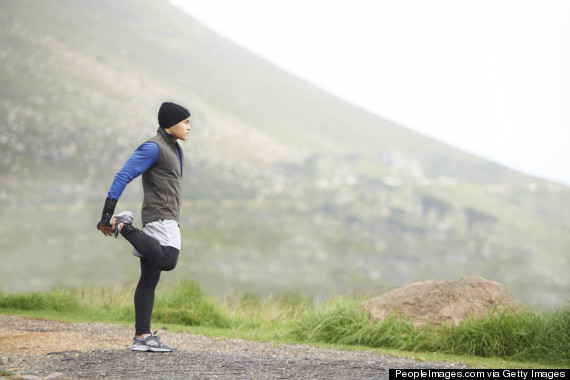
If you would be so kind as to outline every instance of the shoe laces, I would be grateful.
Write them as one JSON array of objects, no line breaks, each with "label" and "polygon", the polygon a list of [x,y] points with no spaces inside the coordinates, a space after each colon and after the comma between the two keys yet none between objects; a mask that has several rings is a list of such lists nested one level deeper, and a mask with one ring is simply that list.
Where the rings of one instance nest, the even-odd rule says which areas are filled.
[{"label": "shoe laces", "polygon": [[148,335],[143,338],[138,338],[136,339],[143,340],[151,338],[155,338],[154,339],[159,341],[160,343],[160,336],[158,336],[155,334],[159,331],[157,330],[155,331],[150,333],[150,335]]},{"label": "shoe laces", "polygon": [[121,227],[124,223],[125,222],[118,222],[120,223],[116,224],[114,234],[117,239],[119,234],[120,233],[119,231]]}]

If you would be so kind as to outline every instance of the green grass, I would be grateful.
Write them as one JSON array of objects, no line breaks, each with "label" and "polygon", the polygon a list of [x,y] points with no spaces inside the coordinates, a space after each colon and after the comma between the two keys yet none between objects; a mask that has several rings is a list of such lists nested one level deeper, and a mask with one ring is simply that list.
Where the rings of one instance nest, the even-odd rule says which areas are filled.
[{"label": "green grass", "polygon": [[570,365],[570,307],[566,307],[552,313],[539,314],[528,309],[512,314],[502,312],[491,314],[479,319],[466,319],[457,327],[445,326],[441,328],[431,326],[416,329],[410,321],[393,316],[382,323],[372,323],[367,312],[359,306],[360,302],[356,299],[339,298],[307,313],[293,332],[296,338],[303,341],[390,348],[416,352],[440,352],[453,354],[495,358],[499,357],[526,362],[539,362],[564,365]]},{"label": "green grass", "polygon": [[[278,344],[297,343],[344,349],[375,349],[382,353],[415,357],[421,360],[459,360],[473,366],[497,367],[502,366],[513,368],[545,366],[570,367],[570,308],[566,307],[550,313],[538,313],[527,309],[514,314],[498,313],[478,319],[470,319],[455,327],[450,326],[417,328],[408,320],[394,316],[380,323],[371,321],[369,315],[360,305],[362,299],[355,297],[337,297],[315,308],[308,298],[297,295],[284,295],[261,298],[252,294],[234,294],[219,298],[209,297],[196,283],[185,281],[179,283],[163,285],[157,295],[153,317],[154,326],[167,326],[172,331],[187,331],[208,336],[270,342]],[[134,319],[132,300],[134,287],[101,287],[77,289],[57,289],[49,292],[8,294],[0,293],[0,313],[83,322],[93,321],[131,325]]]},{"label": "green grass", "polygon": [[39,292],[23,294],[13,294],[5,295],[0,292],[0,307],[5,308],[23,310],[43,310],[64,311],[78,307],[77,299],[70,290],[60,289],[50,292]]},{"label": "green grass", "polygon": [[206,296],[198,285],[192,282],[186,281],[174,287],[170,287],[162,294],[153,311],[153,319],[164,323],[185,325],[186,326],[201,326],[226,328],[230,327],[230,321],[223,309],[218,306],[212,299]]}]

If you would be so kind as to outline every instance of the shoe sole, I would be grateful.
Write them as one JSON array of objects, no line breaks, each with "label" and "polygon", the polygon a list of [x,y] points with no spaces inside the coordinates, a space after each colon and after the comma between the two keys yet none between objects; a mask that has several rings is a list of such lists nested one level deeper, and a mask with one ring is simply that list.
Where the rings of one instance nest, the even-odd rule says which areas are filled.
[{"label": "shoe sole", "polygon": [[[131,224],[134,220],[134,214],[130,211],[122,211],[114,216],[116,221],[115,224],[114,236],[115,235],[116,239],[120,233],[119,231],[121,228],[121,224]],[[127,216],[126,218],[124,217]]]},{"label": "shoe sole", "polygon": [[161,352],[171,352],[174,350],[170,349],[160,348],[156,347],[137,345],[138,346],[133,346],[132,349],[134,351],[142,351]]},{"label": "shoe sole", "polygon": [[[117,221],[116,223],[119,223],[124,222],[122,223],[128,222],[128,224],[131,224],[134,220],[134,215],[132,212],[128,211],[123,211],[113,216],[115,217]],[[129,215],[128,216],[127,220],[122,219],[127,215]]]}]

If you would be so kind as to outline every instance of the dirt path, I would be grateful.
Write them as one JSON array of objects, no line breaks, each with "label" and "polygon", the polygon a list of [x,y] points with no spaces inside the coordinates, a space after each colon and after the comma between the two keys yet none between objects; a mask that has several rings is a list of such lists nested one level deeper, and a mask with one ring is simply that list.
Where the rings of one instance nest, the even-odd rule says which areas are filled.
[{"label": "dirt path", "polygon": [[21,375],[33,375],[44,379],[55,373],[64,374],[59,378],[74,379],[216,379],[369,379],[388,379],[388,368],[466,368],[462,363],[436,362],[425,362],[382,355],[369,351],[359,352],[322,349],[304,345],[279,345],[268,343],[257,343],[234,339],[229,340],[209,338],[188,333],[159,332],[164,341],[176,349],[171,353],[138,353],[130,351],[133,329],[120,326],[95,323],[84,324],[59,322],[0,315],[0,369]]}]

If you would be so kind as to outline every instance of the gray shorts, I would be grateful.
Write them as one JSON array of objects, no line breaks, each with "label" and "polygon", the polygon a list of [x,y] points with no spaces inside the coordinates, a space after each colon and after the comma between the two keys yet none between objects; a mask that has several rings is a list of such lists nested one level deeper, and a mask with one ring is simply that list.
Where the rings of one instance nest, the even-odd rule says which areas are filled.
[{"label": "gray shorts", "polygon": [[[144,226],[142,230],[145,234],[153,237],[158,240],[161,245],[173,247],[180,250],[181,246],[181,237],[179,225],[175,220],[166,220],[166,219],[149,223]],[[132,255],[139,257],[144,257],[135,249],[132,250]]]}]

